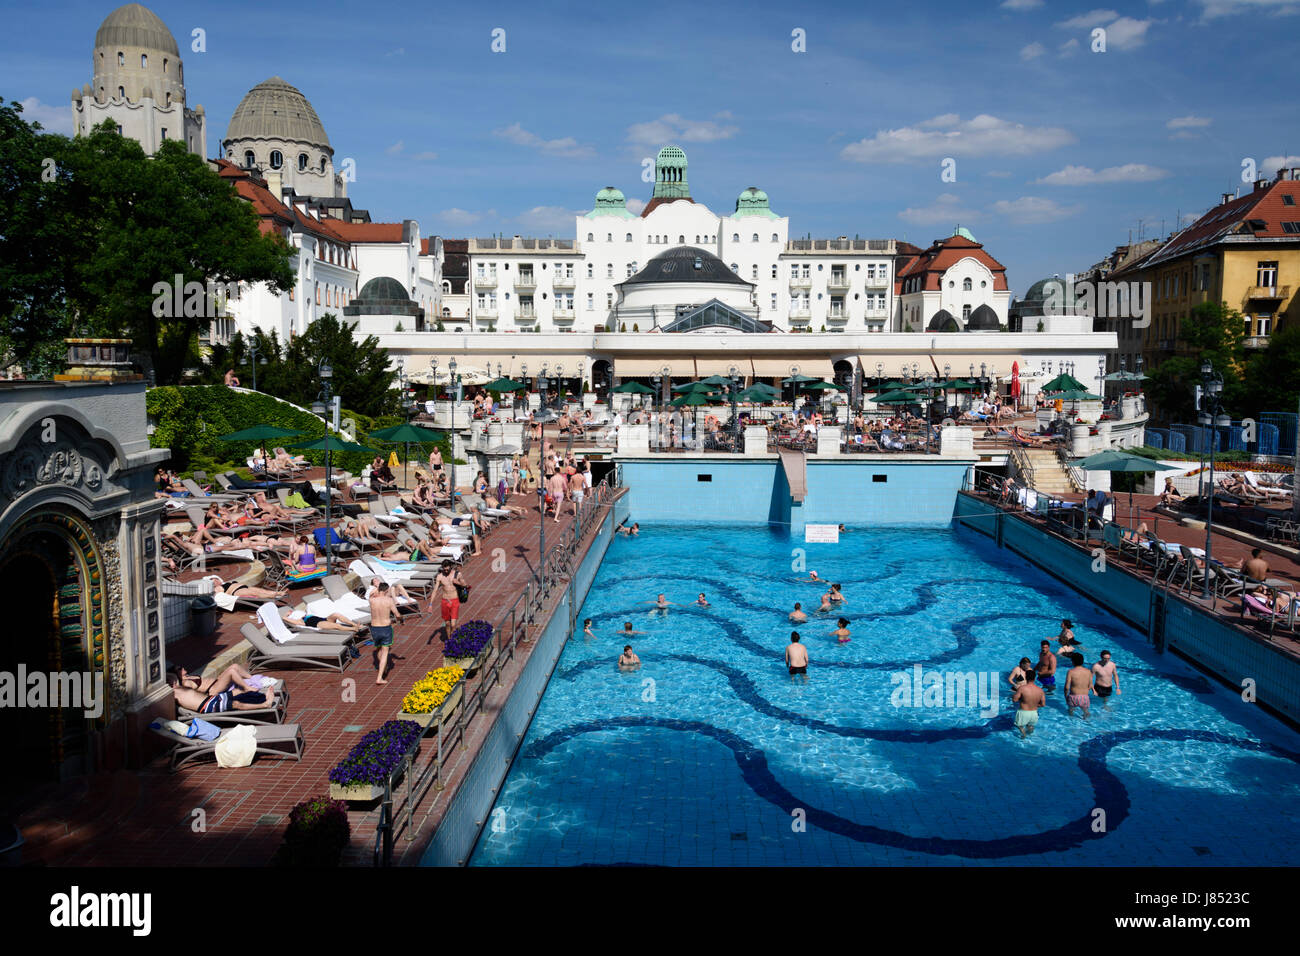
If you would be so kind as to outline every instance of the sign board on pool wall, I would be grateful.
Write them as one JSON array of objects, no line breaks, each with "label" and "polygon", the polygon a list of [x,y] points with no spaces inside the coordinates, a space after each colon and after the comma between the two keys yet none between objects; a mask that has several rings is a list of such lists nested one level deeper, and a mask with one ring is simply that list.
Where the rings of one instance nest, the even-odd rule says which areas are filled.
[{"label": "sign board on pool wall", "polygon": [[839,537],[838,525],[833,524],[806,524],[805,529],[805,543],[838,543]]}]

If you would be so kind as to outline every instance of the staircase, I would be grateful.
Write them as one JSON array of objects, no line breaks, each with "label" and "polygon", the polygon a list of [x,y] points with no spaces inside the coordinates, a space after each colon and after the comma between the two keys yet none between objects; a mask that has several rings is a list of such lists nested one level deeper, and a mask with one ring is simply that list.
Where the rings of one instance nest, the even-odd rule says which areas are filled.
[{"label": "staircase", "polygon": [[1056,450],[1033,448],[1017,448],[1012,451],[1010,458],[1013,476],[1017,480],[1039,492],[1051,495],[1061,495],[1078,491],[1068,471],[1061,463]]}]

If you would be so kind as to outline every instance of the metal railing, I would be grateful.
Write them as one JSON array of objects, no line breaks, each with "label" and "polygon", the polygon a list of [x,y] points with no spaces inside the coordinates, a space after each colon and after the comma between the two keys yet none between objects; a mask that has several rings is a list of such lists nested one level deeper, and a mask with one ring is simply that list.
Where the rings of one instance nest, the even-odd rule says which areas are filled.
[{"label": "metal railing", "polygon": [[[441,719],[437,727],[437,747],[433,757],[417,768],[416,761],[424,735],[418,736],[386,783],[374,845],[374,866],[391,866],[393,845],[398,834],[404,832],[408,843],[413,841],[434,807],[432,801],[417,823],[414,812],[432,785],[437,791],[443,790],[443,768],[452,738],[463,750],[466,725],[483,710],[487,693],[500,684],[503,671],[514,659],[519,645],[530,641],[529,632],[535,627],[556,585],[567,579],[571,587],[577,564],[578,550],[600,509],[609,502],[621,481],[621,465],[596,483],[577,511],[576,518],[558,542],[539,560],[536,578],[528,582],[512,604],[495,619],[492,640],[479,659],[478,676],[471,691],[466,677],[460,703],[456,706],[454,726]],[[395,808],[393,800],[393,780],[401,775],[405,796]],[[569,606],[570,626],[577,609],[572,599]]]}]

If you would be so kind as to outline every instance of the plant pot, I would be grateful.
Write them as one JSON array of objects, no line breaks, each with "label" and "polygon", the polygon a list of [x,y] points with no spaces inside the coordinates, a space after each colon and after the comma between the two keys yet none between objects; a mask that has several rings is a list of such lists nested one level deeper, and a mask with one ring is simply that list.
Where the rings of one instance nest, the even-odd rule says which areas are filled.
[{"label": "plant pot", "polygon": [[368,802],[380,798],[384,792],[383,785],[368,784],[340,785],[331,783],[329,789],[329,796],[333,799],[358,802]]},{"label": "plant pot", "polygon": [[437,709],[431,713],[413,714],[399,711],[397,718],[416,722],[426,729],[438,726],[445,721],[460,703],[463,697],[464,685],[463,679],[457,683]]}]

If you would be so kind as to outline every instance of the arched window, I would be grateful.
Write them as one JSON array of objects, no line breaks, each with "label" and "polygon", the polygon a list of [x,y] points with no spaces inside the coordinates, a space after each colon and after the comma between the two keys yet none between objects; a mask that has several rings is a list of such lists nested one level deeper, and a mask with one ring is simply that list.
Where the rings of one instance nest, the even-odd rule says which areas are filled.
[{"label": "arched window", "polygon": [[607,233],[607,242],[611,242],[611,244],[613,240],[612,237],[612,233]]},{"label": "arched window", "polygon": [[737,233],[733,233],[733,242],[739,242],[739,234]]},{"label": "arched window", "polygon": [[968,277],[963,280],[963,291],[972,291],[972,280]]},{"label": "arched window", "polygon": [[171,101],[171,93],[167,92],[165,95],[165,105],[169,106]]},{"label": "arched window", "polygon": [[732,271],[737,273],[738,275],[738,264],[734,263],[732,263],[730,267]]},{"label": "arched window", "polygon": [[118,95],[119,99],[125,100],[125,92],[123,86],[119,86],[118,91]]},{"label": "arched window", "polygon": [[320,163],[320,171],[323,175],[326,171],[327,162],[326,157],[322,156]]},{"label": "arched window", "polygon": [[119,51],[117,55],[118,63],[119,66],[124,66],[125,62],[123,52]]},{"label": "arched window", "polygon": [[633,241],[633,236],[631,232],[630,232],[626,234],[626,242],[630,242],[629,243]]},{"label": "arched window", "polygon": [[283,158],[281,152],[277,150],[272,150],[270,154],[270,164],[273,169],[280,169],[283,164]]},{"label": "arched window", "polygon": [[233,149],[228,149],[227,152],[227,159],[233,159]]},{"label": "arched window", "polygon": [[751,241],[756,244],[759,240],[759,236],[756,232],[752,235],[752,239]]},{"label": "arched window", "polygon": [[299,171],[305,171],[308,163],[308,157],[306,153],[301,153],[298,158],[298,167]]},{"label": "arched window", "polygon": [[684,244],[685,240],[684,235],[679,235],[678,243],[680,244]]},{"label": "arched window", "polygon": [[247,150],[244,155],[245,168],[250,168],[254,166],[255,162],[255,157],[253,151]]},{"label": "arched window", "polygon": [[773,242],[779,242],[779,233],[773,233],[771,240]]},{"label": "arched window", "polygon": [[754,264],[752,267],[752,279],[757,280],[759,276],[758,275],[758,265]]},{"label": "arched window", "polygon": [[168,66],[169,62],[167,58],[164,58],[163,63],[163,71],[165,75],[168,70]]},{"label": "arched window", "polygon": [[147,54],[141,54],[141,69],[147,69],[148,67]]},{"label": "arched window", "polygon": [[593,238],[593,233],[589,232],[587,236],[587,241],[593,241],[594,237]]}]

